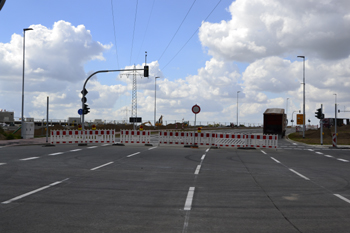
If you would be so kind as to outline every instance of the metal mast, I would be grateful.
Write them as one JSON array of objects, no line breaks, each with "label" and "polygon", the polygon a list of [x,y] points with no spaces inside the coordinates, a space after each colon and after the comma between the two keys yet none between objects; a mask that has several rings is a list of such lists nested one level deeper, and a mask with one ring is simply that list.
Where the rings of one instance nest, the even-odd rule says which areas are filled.
[{"label": "metal mast", "polygon": [[[132,112],[131,116],[133,117],[137,117],[137,82],[136,75],[137,77],[136,71],[133,71],[133,81],[132,98]],[[136,69],[136,67],[134,64],[134,69]]]}]

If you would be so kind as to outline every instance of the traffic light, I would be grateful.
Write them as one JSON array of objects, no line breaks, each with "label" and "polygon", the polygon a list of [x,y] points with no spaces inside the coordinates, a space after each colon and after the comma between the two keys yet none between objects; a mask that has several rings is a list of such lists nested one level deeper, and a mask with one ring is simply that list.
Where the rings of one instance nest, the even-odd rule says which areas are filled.
[{"label": "traffic light", "polygon": [[84,88],[81,92],[83,96],[84,98],[85,96],[88,92],[88,91]]},{"label": "traffic light", "polygon": [[315,117],[319,119],[323,119],[322,108],[321,108],[317,109],[317,111],[315,113]]},{"label": "traffic light", "polygon": [[83,107],[83,114],[85,115],[89,113],[90,112],[87,104],[84,104]]},{"label": "traffic light", "polygon": [[144,77],[149,77],[149,66],[144,66]]}]

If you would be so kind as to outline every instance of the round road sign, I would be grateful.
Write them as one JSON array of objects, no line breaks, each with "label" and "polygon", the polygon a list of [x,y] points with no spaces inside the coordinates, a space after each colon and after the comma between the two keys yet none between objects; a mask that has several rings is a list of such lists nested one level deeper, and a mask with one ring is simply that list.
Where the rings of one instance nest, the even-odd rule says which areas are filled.
[{"label": "round road sign", "polygon": [[198,106],[197,104],[192,107],[192,111],[194,114],[198,114],[199,113],[201,109],[200,110],[200,106]]}]

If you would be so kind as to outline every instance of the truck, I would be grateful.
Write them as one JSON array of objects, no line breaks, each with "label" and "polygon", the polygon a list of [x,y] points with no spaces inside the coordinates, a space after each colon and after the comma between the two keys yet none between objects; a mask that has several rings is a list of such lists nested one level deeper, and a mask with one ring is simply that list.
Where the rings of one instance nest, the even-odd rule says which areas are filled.
[{"label": "truck", "polygon": [[267,108],[263,115],[264,119],[263,124],[263,134],[275,134],[279,135],[282,139],[285,135],[287,125],[288,121],[284,109],[278,108]]}]

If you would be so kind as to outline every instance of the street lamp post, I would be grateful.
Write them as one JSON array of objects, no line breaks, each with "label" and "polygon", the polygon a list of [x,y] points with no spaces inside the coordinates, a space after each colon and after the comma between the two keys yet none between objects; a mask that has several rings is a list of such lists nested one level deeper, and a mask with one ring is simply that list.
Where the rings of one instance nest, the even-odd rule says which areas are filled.
[{"label": "street lamp post", "polygon": [[155,95],[154,110],[154,128],[156,128],[156,82],[157,78],[161,78],[159,77],[155,77]]},{"label": "street lamp post", "polygon": [[300,110],[296,110],[297,111],[293,111],[292,114],[292,126],[293,128],[293,124],[294,120],[293,122],[293,116],[294,112],[298,112],[299,111],[300,114]]},{"label": "street lamp post", "polygon": [[305,56],[296,56],[299,58],[303,58],[303,84],[302,82],[303,86],[303,138],[305,138],[305,118],[306,120],[305,115]]},{"label": "street lamp post", "polygon": [[241,91],[237,91],[237,128],[239,126],[238,123],[238,95],[240,92]]},{"label": "street lamp post", "polygon": [[337,138],[337,94],[333,94],[335,95],[335,134]]},{"label": "street lamp post", "polygon": [[25,64],[25,32],[29,30],[34,30],[31,28],[26,28],[24,29],[23,30],[23,63],[22,80],[22,101],[21,124],[22,129],[21,132],[21,137],[23,140],[25,134],[23,129],[24,121],[24,82]]},{"label": "street lamp post", "polygon": [[286,105],[286,110],[287,120],[288,118],[288,102],[289,98],[287,98]]}]

